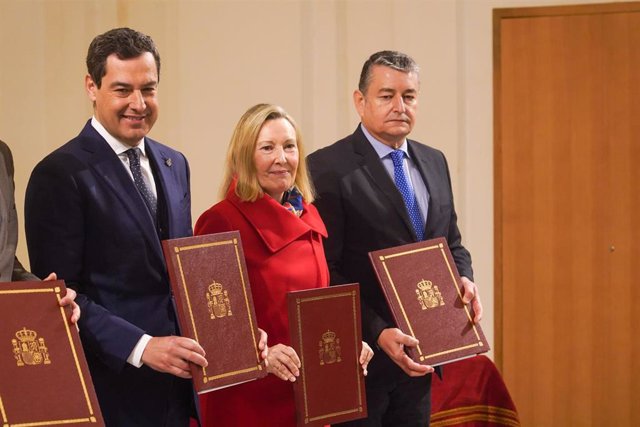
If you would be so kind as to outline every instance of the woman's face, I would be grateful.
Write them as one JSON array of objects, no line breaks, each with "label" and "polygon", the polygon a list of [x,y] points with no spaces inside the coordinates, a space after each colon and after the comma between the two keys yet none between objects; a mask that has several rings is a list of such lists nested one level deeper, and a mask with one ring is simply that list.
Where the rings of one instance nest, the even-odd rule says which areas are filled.
[{"label": "woman's face", "polygon": [[264,192],[280,203],[284,192],[293,187],[299,160],[299,156],[295,130],[289,121],[283,118],[266,121],[260,130],[257,140],[254,156],[254,162],[259,183]]}]

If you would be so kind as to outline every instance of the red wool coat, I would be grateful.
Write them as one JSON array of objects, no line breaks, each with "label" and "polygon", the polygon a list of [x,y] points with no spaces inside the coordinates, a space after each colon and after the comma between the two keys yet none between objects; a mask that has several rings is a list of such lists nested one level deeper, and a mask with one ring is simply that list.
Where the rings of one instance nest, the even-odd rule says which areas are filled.
[{"label": "red wool coat", "polygon": [[[267,332],[269,345],[281,344],[290,345],[286,297],[288,291],[325,287],[329,285],[329,274],[321,239],[327,235],[326,229],[314,205],[304,204],[304,212],[299,219],[268,195],[253,202],[242,202],[231,188],[225,199],[202,214],[195,225],[194,234],[199,235],[226,231],[239,230],[245,255],[258,326]],[[200,399],[202,420],[205,427],[239,426],[295,426],[295,408],[292,384],[271,375],[264,378],[202,395]]]}]

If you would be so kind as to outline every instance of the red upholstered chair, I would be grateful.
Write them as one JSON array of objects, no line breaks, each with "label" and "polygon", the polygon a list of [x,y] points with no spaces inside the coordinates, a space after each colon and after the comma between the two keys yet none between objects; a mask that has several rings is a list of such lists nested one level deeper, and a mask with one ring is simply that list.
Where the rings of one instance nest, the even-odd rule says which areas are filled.
[{"label": "red upholstered chair", "polygon": [[442,380],[434,374],[432,382],[432,404],[431,427],[457,426],[466,427],[475,427],[520,426],[519,420],[515,406],[500,374],[491,360],[485,356],[481,355],[444,365]]}]

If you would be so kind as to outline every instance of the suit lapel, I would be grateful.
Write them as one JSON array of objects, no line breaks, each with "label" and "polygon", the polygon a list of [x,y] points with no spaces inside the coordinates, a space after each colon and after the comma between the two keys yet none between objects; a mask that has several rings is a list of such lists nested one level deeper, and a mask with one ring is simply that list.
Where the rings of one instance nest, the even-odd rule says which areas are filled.
[{"label": "suit lapel", "polygon": [[415,240],[417,239],[403,199],[393,180],[389,175],[378,155],[365,136],[359,127],[354,133],[354,152],[362,157],[361,165],[363,170],[370,178],[372,185],[387,198],[402,221]]},{"label": "suit lapel", "polygon": [[163,255],[153,220],[143,200],[119,158],[89,122],[81,132],[83,149],[92,153],[88,163],[94,170],[97,176],[103,180],[107,187],[121,202],[122,207],[129,212],[133,220],[137,222],[144,235],[157,250],[159,256]]},{"label": "suit lapel", "polygon": [[436,172],[438,168],[434,161],[433,157],[422,152],[423,148],[418,142],[407,140],[411,156],[421,175],[429,194],[429,204],[427,214],[427,220],[425,225],[424,236],[429,236],[434,234],[430,232],[430,224],[433,224],[432,207],[439,206],[438,199],[438,195],[437,191],[431,191],[436,189],[436,183],[438,180],[438,176]]},{"label": "suit lapel", "polygon": [[[7,157],[5,157],[4,150],[0,150],[0,161],[3,165],[0,165],[0,208],[4,212],[9,212],[13,207],[13,200],[14,190],[12,184],[12,178],[11,178],[13,171],[11,170],[12,166],[7,152]],[[6,228],[6,224],[2,224],[3,228]],[[6,230],[2,231],[6,233]]]},{"label": "suit lapel", "polygon": [[[156,188],[158,195],[159,209],[160,207],[160,201],[163,200],[166,206],[167,218],[167,224],[173,224],[174,217],[175,215],[172,202],[176,194],[180,194],[182,190],[177,184],[176,180],[173,174],[172,164],[173,160],[165,153],[161,146],[148,138],[145,138],[146,149],[153,169],[156,182]],[[161,216],[160,209],[157,214]],[[173,199],[170,195],[174,195]]]}]

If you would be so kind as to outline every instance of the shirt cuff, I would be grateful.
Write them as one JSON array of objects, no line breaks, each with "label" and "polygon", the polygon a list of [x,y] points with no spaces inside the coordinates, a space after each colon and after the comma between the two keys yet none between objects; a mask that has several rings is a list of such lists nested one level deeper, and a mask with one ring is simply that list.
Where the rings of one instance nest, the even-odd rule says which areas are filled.
[{"label": "shirt cuff", "polygon": [[152,338],[149,334],[144,334],[139,340],[138,342],[127,359],[127,362],[137,368],[140,368],[143,364],[141,360],[144,351],[148,343]]}]

